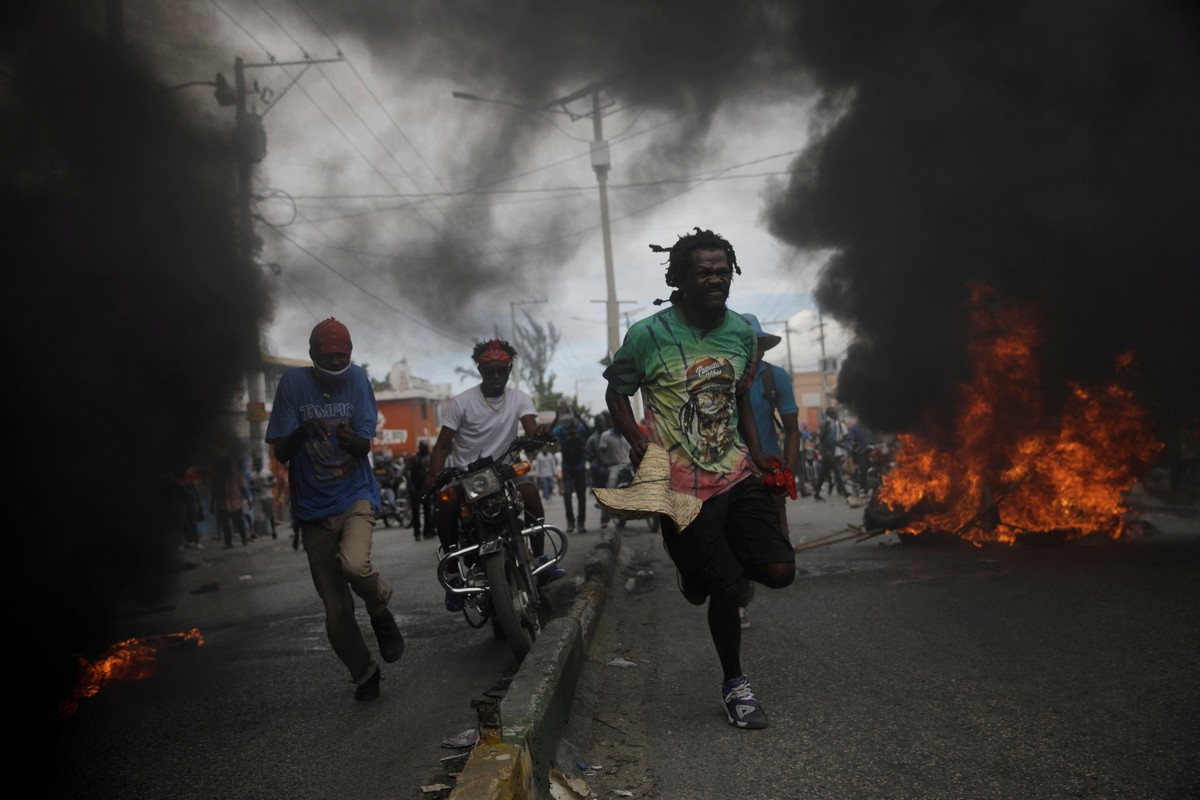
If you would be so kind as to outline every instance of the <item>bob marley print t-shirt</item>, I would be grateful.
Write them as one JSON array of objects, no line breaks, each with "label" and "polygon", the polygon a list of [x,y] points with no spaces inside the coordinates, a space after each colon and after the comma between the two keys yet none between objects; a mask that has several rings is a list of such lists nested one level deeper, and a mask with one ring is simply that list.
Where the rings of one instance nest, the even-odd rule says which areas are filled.
[{"label": "bob marley print t-shirt", "polygon": [[664,448],[670,454],[673,489],[705,499],[724,492],[749,475],[748,452],[738,432],[737,386],[748,387],[752,380],[757,345],[753,330],[739,314],[728,310],[721,326],[705,332],[684,323],[673,306],[632,325],[604,376],[615,392],[631,397],[640,387],[646,408],[646,422],[650,439]]}]

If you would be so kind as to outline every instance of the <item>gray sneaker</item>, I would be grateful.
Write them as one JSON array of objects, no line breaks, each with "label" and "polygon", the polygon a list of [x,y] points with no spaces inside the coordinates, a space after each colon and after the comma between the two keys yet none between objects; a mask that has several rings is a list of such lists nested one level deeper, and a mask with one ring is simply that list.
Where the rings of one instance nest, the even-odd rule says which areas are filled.
[{"label": "gray sneaker", "polygon": [[767,717],[754,695],[748,678],[744,674],[725,682],[722,688],[723,706],[730,724],[740,728],[759,729],[768,727]]}]

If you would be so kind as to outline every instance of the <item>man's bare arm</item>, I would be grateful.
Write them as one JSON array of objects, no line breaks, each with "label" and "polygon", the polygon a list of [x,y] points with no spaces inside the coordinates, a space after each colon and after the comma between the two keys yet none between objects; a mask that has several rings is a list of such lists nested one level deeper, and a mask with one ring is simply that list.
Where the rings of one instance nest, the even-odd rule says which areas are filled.
[{"label": "man's bare arm", "polygon": [[441,473],[447,459],[452,451],[456,430],[448,427],[443,426],[431,452],[429,474],[426,479],[426,490],[432,486],[434,479]]},{"label": "man's bare arm", "polygon": [[798,413],[780,414],[784,429],[784,449],[783,454],[786,467],[795,474],[798,467],[801,436],[798,421]]}]

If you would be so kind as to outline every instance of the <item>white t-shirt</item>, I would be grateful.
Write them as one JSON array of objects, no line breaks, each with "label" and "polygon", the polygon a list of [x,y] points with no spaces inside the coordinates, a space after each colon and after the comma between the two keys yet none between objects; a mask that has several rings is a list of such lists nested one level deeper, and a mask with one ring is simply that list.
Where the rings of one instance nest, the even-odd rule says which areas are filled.
[{"label": "white t-shirt", "polygon": [[537,415],[530,396],[515,388],[506,388],[502,396],[486,399],[477,385],[452,398],[447,405],[442,421],[444,426],[456,431],[452,451],[448,460],[450,465],[465,468],[469,463],[482,456],[499,457],[521,430],[519,424],[521,417]]},{"label": "white t-shirt", "polygon": [[555,477],[556,463],[554,455],[545,451],[541,451],[537,456],[535,462],[535,473],[537,478],[551,478]]}]

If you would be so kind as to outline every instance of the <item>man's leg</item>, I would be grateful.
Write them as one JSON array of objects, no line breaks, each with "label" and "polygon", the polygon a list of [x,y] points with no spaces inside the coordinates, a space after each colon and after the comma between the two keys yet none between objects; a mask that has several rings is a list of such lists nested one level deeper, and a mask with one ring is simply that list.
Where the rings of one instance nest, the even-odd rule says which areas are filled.
[{"label": "man's leg", "polygon": [[434,501],[432,497],[427,496],[419,503],[423,507],[425,523],[424,524],[423,537],[426,539],[431,539],[435,537],[435,516]]},{"label": "man's leg", "polygon": [[[544,519],[545,514],[540,495],[534,485],[528,482],[519,483],[516,487],[525,505],[525,512],[528,519]],[[534,556],[540,556],[545,552],[544,533],[538,533],[531,536],[530,545]]]},{"label": "man's leg", "polygon": [[335,653],[348,669],[354,682],[361,686],[374,676],[378,666],[366,644],[354,616],[353,598],[346,580],[339,555],[338,532],[333,526],[335,519],[301,523],[304,548],[307,555],[315,588],[325,607],[325,622],[328,639]]},{"label": "man's leg", "polygon": [[225,548],[232,548],[232,522],[229,513],[225,511],[217,511],[220,529],[223,535]]},{"label": "man's leg", "polygon": [[578,514],[577,519],[579,532],[586,532],[587,483],[587,472],[586,467],[582,467],[574,471],[573,479],[574,487],[578,505]]},{"label": "man's leg", "polygon": [[836,456],[832,461],[831,467],[837,486],[838,493],[843,497],[848,497],[848,492],[845,487],[841,467],[836,458]]},{"label": "man's leg", "polygon": [[573,506],[574,498],[574,471],[564,467],[562,474],[562,495],[565,509],[567,532],[569,533],[574,531],[576,523]]},{"label": "man's leg", "polygon": [[354,593],[363,599],[384,660],[390,663],[398,660],[403,652],[404,642],[393,616],[387,606],[392,594],[392,588],[380,575],[370,559],[373,539],[374,515],[369,500],[359,500],[340,516],[341,535],[338,555],[345,577]]},{"label": "man's leg", "polygon": [[435,511],[437,533],[442,549],[447,552],[458,547],[458,503],[456,497],[445,503],[439,499],[436,504]]},{"label": "man's leg", "polygon": [[421,520],[421,513],[422,509],[418,493],[410,491],[408,495],[409,502],[412,518],[411,528],[414,532],[415,538],[420,538],[422,529]]},{"label": "man's leg", "polygon": [[338,554],[346,580],[354,592],[363,600],[369,615],[374,616],[386,611],[393,589],[381,576],[371,561],[374,519],[370,502],[366,500],[359,500],[337,518],[341,531]]},{"label": "man's leg", "polygon": [[248,545],[248,537],[245,518],[245,515],[239,511],[231,512],[231,518],[234,527],[239,535],[243,545]]},{"label": "man's leg", "polygon": [[742,581],[738,581],[710,595],[707,613],[707,618],[711,636],[722,668],[724,681],[743,675],[740,659],[741,629],[738,611]]}]

